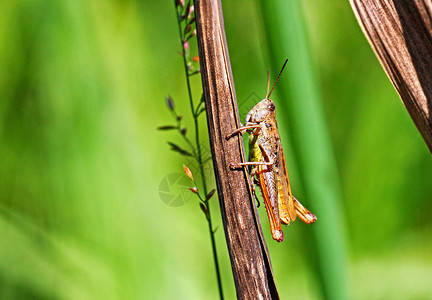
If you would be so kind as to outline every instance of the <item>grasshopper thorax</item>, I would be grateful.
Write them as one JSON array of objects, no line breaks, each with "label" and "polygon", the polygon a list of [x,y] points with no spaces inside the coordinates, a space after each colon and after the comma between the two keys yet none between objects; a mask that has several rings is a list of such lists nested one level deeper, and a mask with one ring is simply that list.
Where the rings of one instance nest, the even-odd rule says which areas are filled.
[{"label": "grasshopper thorax", "polygon": [[259,123],[264,121],[270,117],[274,117],[275,107],[274,103],[271,99],[267,99],[267,98],[262,100],[253,107],[249,112],[246,117],[246,123]]}]

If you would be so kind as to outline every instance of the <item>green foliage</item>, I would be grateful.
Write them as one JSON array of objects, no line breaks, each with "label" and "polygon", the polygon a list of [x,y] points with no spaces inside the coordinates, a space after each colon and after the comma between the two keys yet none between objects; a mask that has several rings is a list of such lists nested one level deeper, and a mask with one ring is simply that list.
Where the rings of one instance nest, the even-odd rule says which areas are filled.
[{"label": "green foliage", "polygon": [[[169,150],[167,140],[182,148],[183,141],[174,130],[158,131],[158,127],[173,123],[164,99],[169,92],[175,100],[179,115],[188,115],[190,110],[185,90],[183,64],[179,55],[178,31],[173,3],[161,4],[156,1],[1,1],[0,29],[0,299],[214,299],[218,296],[205,221],[199,207],[192,199],[179,207],[168,206],[159,197],[159,186],[166,175],[182,173],[185,158]],[[260,9],[249,1],[224,1],[225,24],[238,101],[244,104],[239,109],[241,113],[265,96],[267,67],[275,76],[287,55],[289,72],[283,75],[272,97],[276,103],[294,194],[318,216],[318,223],[308,226],[297,221],[285,229],[286,237],[282,244],[272,242],[264,215],[262,221],[267,237],[276,279],[282,298],[320,299],[325,273],[320,277],[317,257],[329,264],[342,262],[347,276],[349,299],[431,299],[432,257],[431,220],[432,164],[429,152],[362,34],[347,1],[307,1],[293,11],[277,13],[291,19],[302,14],[304,27],[288,26],[279,33],[275,24],[265,30]],[[230,299],[235,293],[216,200],[211,202],[222,274],[225,295]],[[300,109],[321,110],[328,135],[313,135],[314,122],[298,119]],[[333,237],[347,250],[347,260],[328,254],[322,245],[331,246]],[[321,161],[336,166],[336,174],[318,174],[306,172],[305,163],[320,169]],[[301,98],[305,88],[313,88],[322,100],[318,108],[308,99]],[[307,52],[282,53],[277,43],[298,47],[304,43],[309,46]],[[333,158],[313,148],[317,138],[335,153]],[[192,78],[193,93],[200,94],[199,75]],[[311,72],[316,84],[307,87],[307,72]],[[338,185],[343,195],[334,197],[330,190]],[[339,208],[325,207],[325,201],[338,201]],[[208,135],[203,121],[199,130],[203,139]],[[323,196],[309,191],[315,183]],[[330,286],[343,289],[343,283],[330,282]],[[277,35],[281,41],[273,41],[267,31]],[[193,128],[193,123],[184,119],[184,127]],[[332,225],[323,232],[319,228],[327,223]],[[279,57],[269,55],[271,46]],[[305,56],[309,65],[301,63]]]},{"label": "green foliage", "polygon": [[309,200],[314,211],[319,217],[319,221],[310,228],[313,235],[309,259],[314,262],[316,274],[320,281],[323,296],[328,299],[347,299],[347,294],[345,220],[341,206],[341,189],[329,133],[325,118],[321,94],[312,63],[301,7],[300,1],[275,1],[268,3],[261,1],[261,10],[266,30],[267,48],[271,58],[271,64],[275,70],[279,63],[276,58],[286,56],[292,58],[287,69],[287,83],[278,88],[279,102],[279,116],[285,116],[282,121],[281,132],[287,136],[291,133],[292,150],[298,166],[298,171],[302,184],[304,197]]}]

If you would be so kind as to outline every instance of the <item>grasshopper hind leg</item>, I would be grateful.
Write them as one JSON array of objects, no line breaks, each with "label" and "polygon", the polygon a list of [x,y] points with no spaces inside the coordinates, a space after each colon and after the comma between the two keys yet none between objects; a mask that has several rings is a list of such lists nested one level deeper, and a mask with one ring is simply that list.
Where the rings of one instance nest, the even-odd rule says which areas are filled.
[{"label": "grasshopper hind leg", "polygon": [[311,212],[307,209],[293,196],[294,204],[296,213],[299,218],[304,222],[308,224],[313,223],[317,220],[317,217]]}]

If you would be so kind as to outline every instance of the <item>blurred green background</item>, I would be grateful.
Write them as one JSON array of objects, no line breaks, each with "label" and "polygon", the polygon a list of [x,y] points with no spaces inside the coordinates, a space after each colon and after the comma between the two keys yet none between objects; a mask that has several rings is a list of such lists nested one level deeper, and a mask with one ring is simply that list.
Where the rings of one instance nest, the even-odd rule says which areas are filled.
[{"label": "blurred green background", "polygon": [[[19,0],[0,2],[0,176],[0,299],[216,299],[218,295],[206,221],[195,198],[185,196],[186,204],[175,207],[160,200],[160,184],[168,174],[181,174],[184,158],[170,150],[167,141],[183,144],[176,133],[156,131],[157,126],[174,124],[165,103],[165,95],[172,94],[178,112],[184,116],[189,135],[193,134],[182,65],[174,6],[170,1],[143,1]],[[302,99],[286,97],[280,91],[294,89],[289,85],[306,73],[295,51],[280,57],[273,57],[279,46],[268,38],[269,32],[279,32],[273,23],[264,24],[265,10],[256,1],[223,1],[226,31],[241,118],[265,93],[267,67],[274,74],[288,55],[288,68],[272,98],[280,108],[278,116],[294,192],[302,202],[318,216],[318,223],[308,226],[297,221],[285,230],[285,242],[272,242],[263,206],[260,210],[280,294],[283,299],[323,299],[322,287],[346,290],[349,299],[432,299],[432,223],[431,219],[432,171],[431,155],[361,32],[347,1],[302,1],[301,7],[295,2],[304,21],[283,30],[284,34],[304,40],[297,49],[307,46],[307,52],[297,53],[307,58],[307,71],[311,76],[328,135],[322,138],[335,162],[337,178],[332,185],[342,195],[332,200],[338,209],[325,213],[326,203],[315,196],[310,201],[307,184],[315,174],[307,174],[296,159],[302,152],[295,145],[307,137],[296,135],[295,127],[304,128],[298,120],[284,113],[291,103],[302,103]],[[236,296],[216,198],[212,204],[225,295],[228,300]],[[342,266],[343,282],[327,282],[323,260],[329,265]],[[339,256],[327,256],[325,245],[334,243],[333,237],[341,243]],[[196,100],[200,95],[200,81],[198,76],[192,80]],[[201,118],[201,139],[206,140],[206,121]],[[320,222],[327,225],[323,237]]]}]

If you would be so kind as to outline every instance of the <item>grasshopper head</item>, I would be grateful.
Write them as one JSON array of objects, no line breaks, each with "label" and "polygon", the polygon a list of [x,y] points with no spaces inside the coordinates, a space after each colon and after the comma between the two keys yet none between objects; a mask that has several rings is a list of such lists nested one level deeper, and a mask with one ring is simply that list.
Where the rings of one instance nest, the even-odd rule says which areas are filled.
[{"label": "grasshopper head", "polygon": [[274,102],[270,99],[267,98],[262,100],[253,107],[247,115],[246,118],[246,123],[259,123],[265,120],[270,117],[273,117],[275,112],[275,106]]},{"label": "grasshopper head", "polygon": [[269,93],[270,74],[268,70],[267,76],[268,74],[267,86],[267,93],[265,99],[262,100],[252,108],[246,117],[246,123],[259,123],[264,121],[269,118],[275,118],[275,105],[273,101],[269,99],[287,63],[288,59],[286,59],[272,88]]}]

